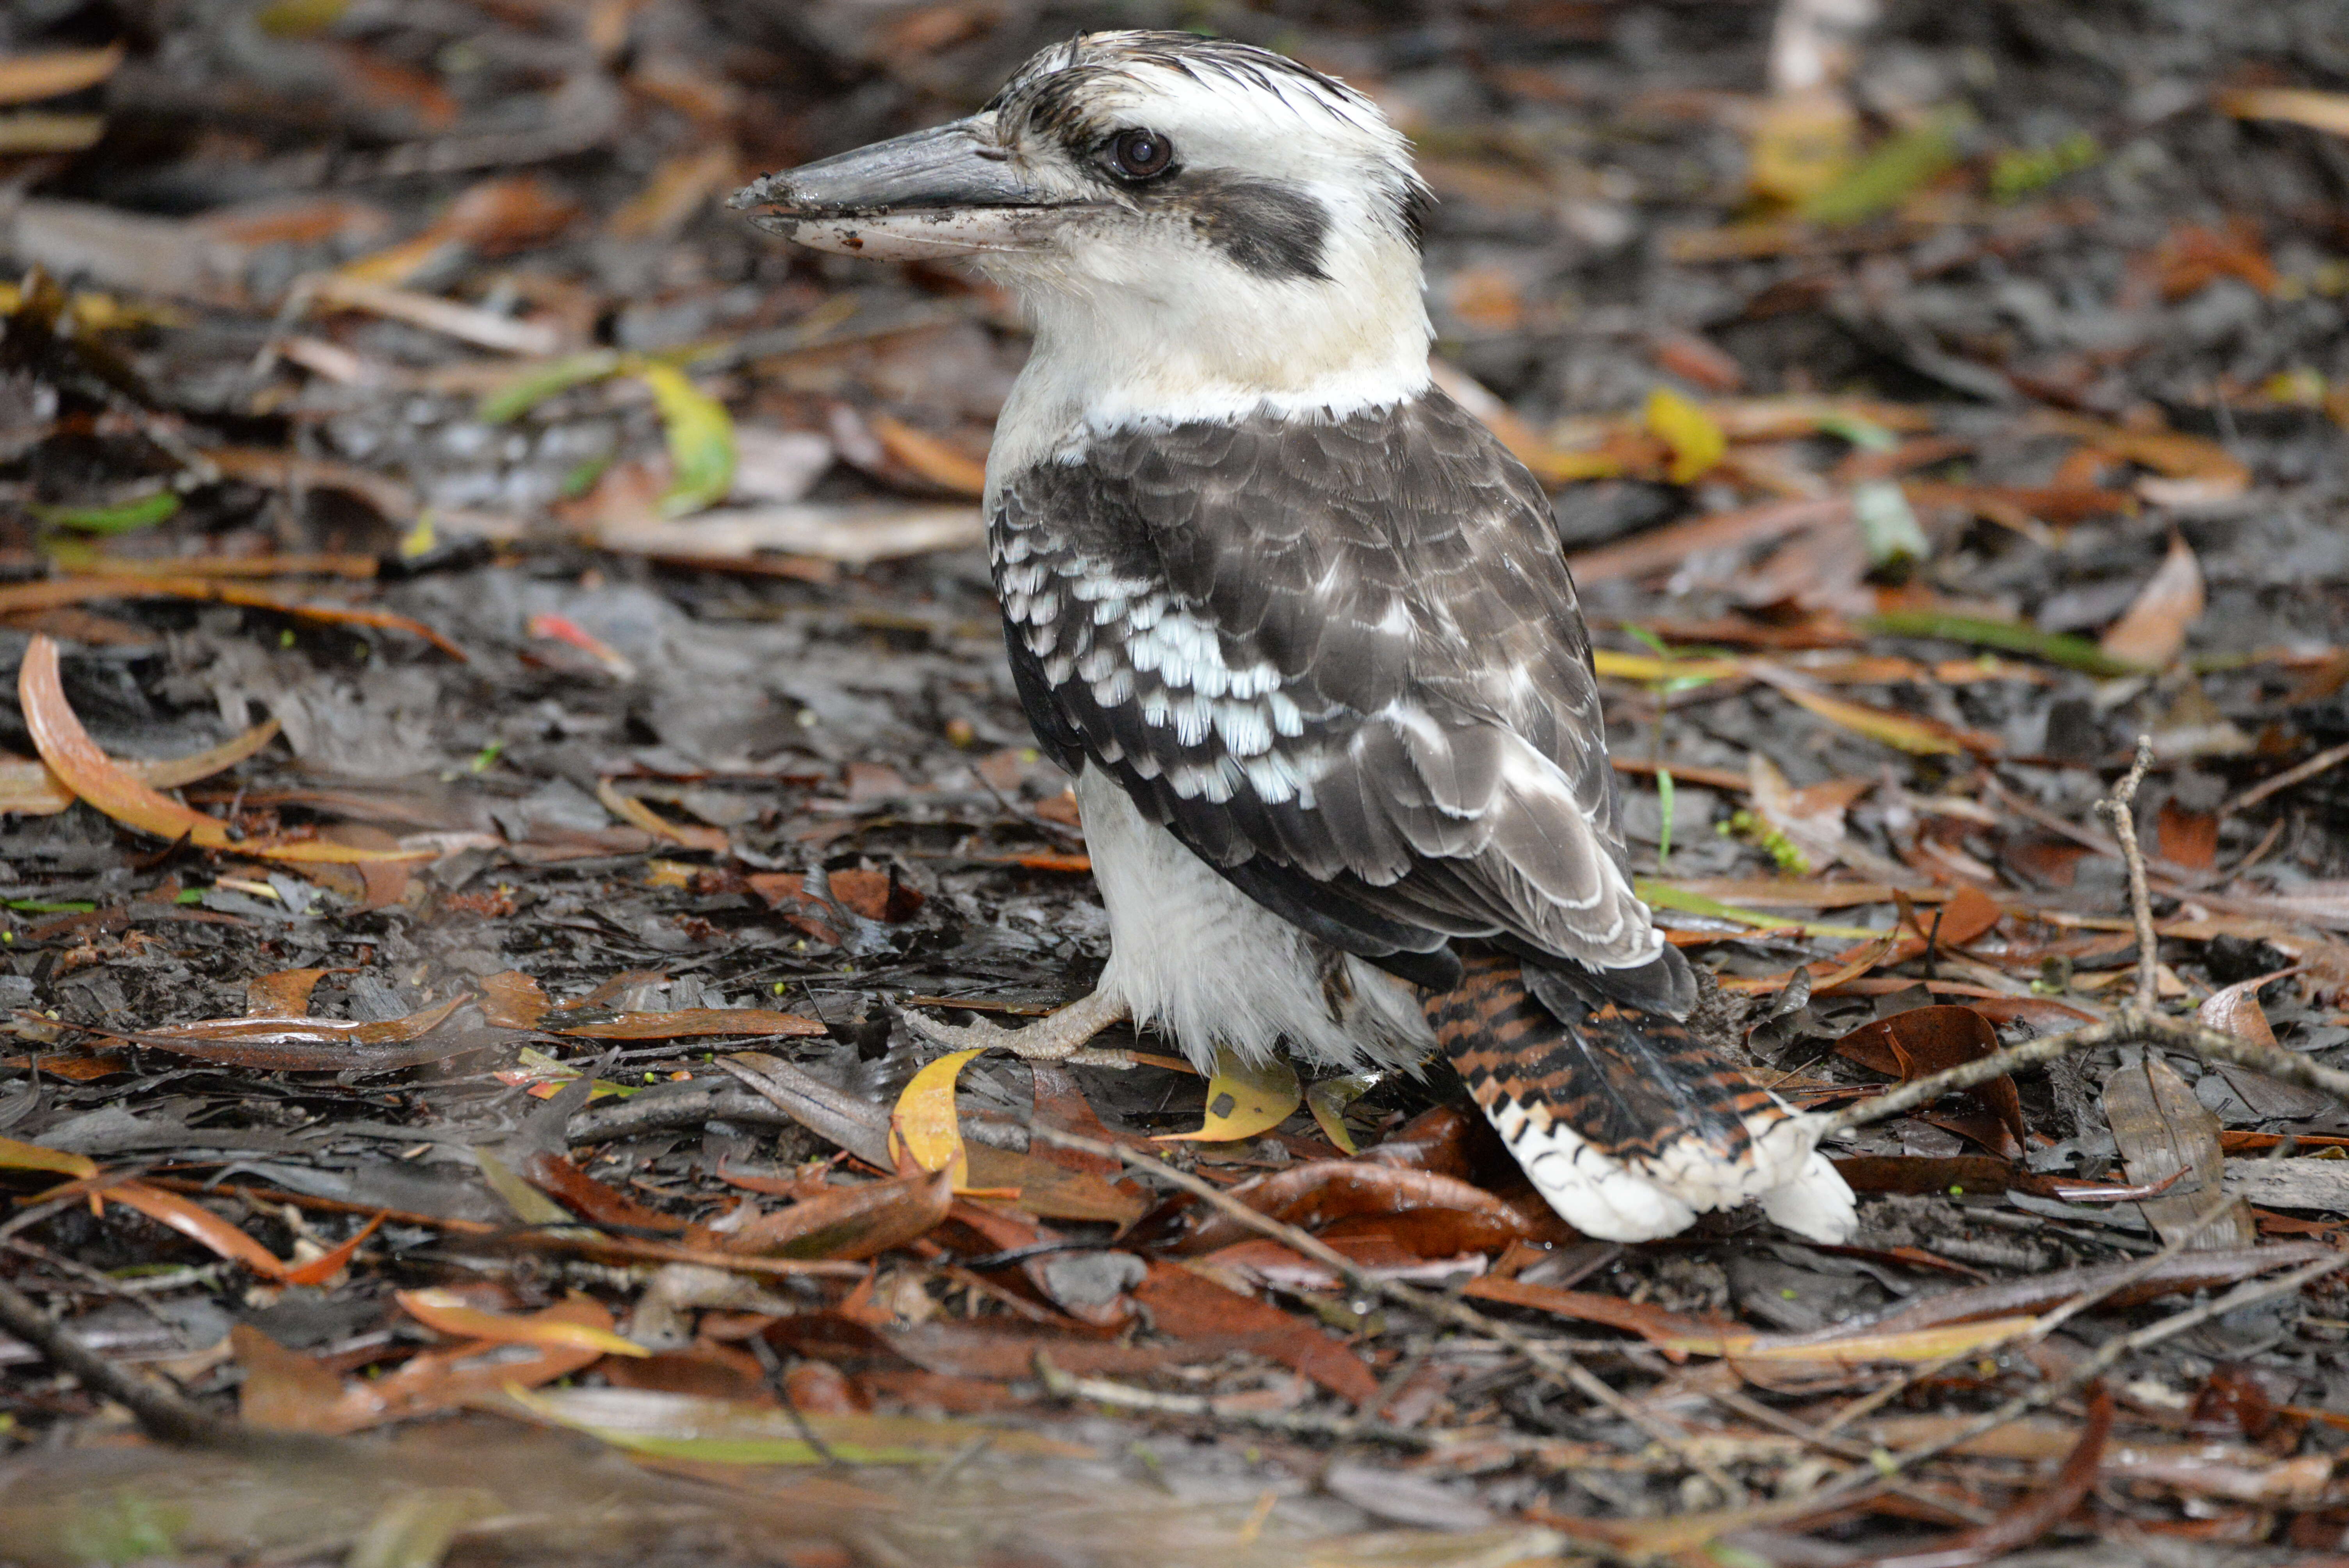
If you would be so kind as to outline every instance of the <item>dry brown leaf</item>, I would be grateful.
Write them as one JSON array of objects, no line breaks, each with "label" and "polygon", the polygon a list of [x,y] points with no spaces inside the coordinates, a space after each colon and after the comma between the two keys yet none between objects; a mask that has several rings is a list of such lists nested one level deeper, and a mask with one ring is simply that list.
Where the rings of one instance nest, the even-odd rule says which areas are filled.
[{"label": "dry brown leaf", "polygon": [[2349,94],[2283,88],[2250,88],[2221,91],[2214,102],[2222,112],[2238,119],[2283,120],[2349,138]]},{"label": "dry brown leaf", "polygon": [[19,672],[19,698],[26,724],[45,763],[84,800],[117,820],[171,841],[184,839],[202,848],[225,849],[277,860],[337,862],[430,858],[429,851],[373,851],[316,841],[231,841],[226,824],[160,794],[106,756],[90,738],[67,702],[62,686],[57,643],[45,634],[35,634],[27,647]]},{"label": "dry brown leaf", "polygon": [[[119,765],[129,776],[154,789],[170,789],[191,783],[230,768],[260,751],[279,732],[279,721],[273,717],[222,745],[183,758],[155,761],[123,761]],[[47,765],[36,760],[0,762],[0,811],[36,815],[51,814],[67,809],[78,798]]]},{"label": "dry brown leaf", "polygon": [[2108,628],[2099,642],[2100,650],[2111,657],[2151,671],[2167,667],[2181,654],[2189,630],[2204,611],[2206,601],[2203,575],[2197,558],[2180,533],[2172,532],[2166,558],[2120,619]]},{"label": "dry brown leaf", "polygon": [[119,43],[98,49],[0,56],[0,105],[32,102],[78,91],[108,79],[125,57],[122,45]]},{"label": "dry brown leaf", "polygon": [[[2142,1202],[2142,1212],[2168,1240],[2207,1210],[2219,1191],[2224,1162],[2218,1119],[2158,1054],[2149,1050],[2139,1064],[2123,1068],[2106,1083],[2102,1104],[2131,1182],[2154,1183],[2184,1171],[2168,1193]],[[2239,1202],[2185,1244],[2192,1251],[2250,1246],[2257,1238],[2248,1210]]]}]

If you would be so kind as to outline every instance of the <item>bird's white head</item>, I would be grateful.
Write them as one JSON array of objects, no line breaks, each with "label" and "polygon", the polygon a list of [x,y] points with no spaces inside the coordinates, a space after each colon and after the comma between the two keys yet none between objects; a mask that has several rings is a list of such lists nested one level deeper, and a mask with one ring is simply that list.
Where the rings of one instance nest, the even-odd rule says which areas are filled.
[{"label": "bird's white head", "polygon": [[1037,352],[999,440],[1027,449],[1135,421],[1227,418],[1260,408],[1293,415],[1349,412],[1410,397],[1426,387],[1430,328],[1422,296],[1419,222],[1432,198],[1412,167],[1407,141],[1361,93],[1288,58],[1248,46],[1168,32],[1119,32],[1086,36],[1038,54],[975,116],[762,179],[734,198],[773,231],[819,249],[895,258],[966,257],[1022,295],[1037,324]]}]

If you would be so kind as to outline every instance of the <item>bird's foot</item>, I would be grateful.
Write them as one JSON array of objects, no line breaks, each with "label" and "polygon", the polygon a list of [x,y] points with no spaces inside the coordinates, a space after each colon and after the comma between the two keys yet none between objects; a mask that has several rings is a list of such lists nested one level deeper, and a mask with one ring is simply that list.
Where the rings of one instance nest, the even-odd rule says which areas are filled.
[{"label": "bird's foot", "polygon": [[1089,1047],[1084,1044],[1105,1028],[1128,1019],[1131,1013],[1123,1001],[1097,991],[1019,1029],[1008,1029],[982,1020],[967,1026],[946,1025],[907,1009],[903,1015],[909,1026],[925,1038],[953,1049],[999,1047],[1027,1060],[1126,1068],[1133,1065],[1126,1052]]}]

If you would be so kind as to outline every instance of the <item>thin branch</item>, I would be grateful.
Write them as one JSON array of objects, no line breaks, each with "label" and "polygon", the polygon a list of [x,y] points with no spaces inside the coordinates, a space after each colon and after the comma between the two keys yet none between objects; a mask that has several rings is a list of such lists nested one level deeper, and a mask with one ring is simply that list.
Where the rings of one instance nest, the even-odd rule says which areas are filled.
[{"label": "thin branch", "polygon": [[2132,765],[2106,800],[2098,802],[2095,810],[2111,826],[2127,866],[2132,923],[2137,941],[2136,1006],[2138,1010],[2151,1015],[2158,1006],[2158,941],[2153,926],[2146,867],[2133,813],[2135,797],[2154,758],[2149,737],[2139,734]]},{"label": "thin branch", "polygon": [[143,1432],[159,1442],[203,1447],[237,1447],[250,1440],[252,1435],[236,1423],[212,1416],[171,1389],[108,1361],[8,1284],[0,1281],[0,1328],[34,1348],[53,1366],[76,1377],[85,1387],[128,1408]]},{"label": "thin branch", "polygon": [[2278,1047],[2257,1043],[2204,1026],[2195,1020],[2140,1012],[2132,1004],[2104,1022],[2035,1039],[1900,1086],[1819,1118],[1822,1140],[1838,1131],[1878,1121],[2019,1069],[2040,1066],[2074,1051],[2110,1044],[2152,1044],[2235,1065],[2349,1102],[2349,1072],[2325,1067]]},{"label": "thin branch", "polygon": [[1174,1416],[1200,1418],[1294,1436],[1322,1438],[1340,1441],[1369,1441],[1417,1449],[1434,1449],[1444,1442],[1444,1434],[1371,1419],[1292,1411],[1272,1411],[1239,1408],[1207,1397],[1161,1393],[1106,1380],[1074,1376],[1057,1367],[1043,1349],[1034,1355],[1034,1367],[1046,1390],[1058,1398],[1088,1401],[1118,1408]]},{"label": "thin branch", "polygon": [[1526,1359],[1545,1380],[1568,1387],[1634,1425],[1677,1456],[1733,1504],[1745,1498],[1744,1488],[1699,1452],[1689,1438],[1636,1406],[1586,1368],[1550,1346],[1481,1313],[1459,1299],[1372,1275],[1310,1233],[1257,1211],[1193,1174],[1174,1168],[1154,1156],[1031,1122],[1030,1136],[1057,1147],[1112,1158],[1195,1195],[1237,1222],[1327,1267],[1355,1289],[1502,1344]]},{"label": "thin branch", "polygon": [[2247,809],[2349,760],[2349,743],[2344,743],[2318,753],[2297,765],[2247,789],[2220,807],[2218,814],[2220,818]]}]

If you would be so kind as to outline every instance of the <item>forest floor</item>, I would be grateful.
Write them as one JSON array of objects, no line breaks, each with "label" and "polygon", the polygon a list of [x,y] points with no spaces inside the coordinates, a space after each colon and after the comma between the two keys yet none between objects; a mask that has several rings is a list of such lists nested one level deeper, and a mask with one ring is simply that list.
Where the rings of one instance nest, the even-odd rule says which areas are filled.
[{"label": "forest floor", "polygon": [[[0,1308],[37,1310],[0,1340],[0,1563],[1212,1564],[2349,1563],[2349,1109],[2317,1086],[2349,1066],[2349,18],[2336,0],[1899,4],[1847,39],[1812,5],[1589,0],[1425,6],[561,0],[161,5],[30,0],[0,21]],[[1640,885],[1725,999],[1726,1042],[1786,1099],[1844,1119],[1826,1148],[1862,1197],[1855,1243],[1816,1246],[1739,1212],[1643,1246],[1578,1237],[1540,1206],[1449,1078],[1206,1083],[1144,1037],[1126,1069],[934,1060],[904,1013],[1018,1020],[1086,993],[1107,939],[1066,779],[1034,751],[1004,665],[976,497],[991,424],[1028,345],[1013,304],[960,274],[800,253],[721,205],[750,177],[968,111],[1036,46],[1109,23],[1207,26],[1288,51],[1365,88],[1412,133],[1439,200],[1426,243],[1440,376],[1549,483],[1591,622]],[[2253,1059],[2111,1042],[1872,1118],[1893,1084],[2127,1014],[2138,981]],[[2146,741],[2130,846],[2099,813]],[[2132,918],[2127,848],[2147,873],[2150,928]]]}]

